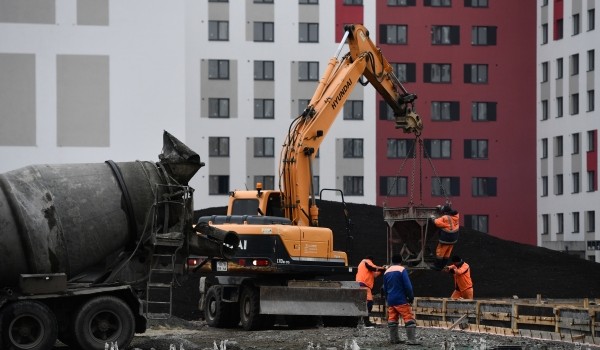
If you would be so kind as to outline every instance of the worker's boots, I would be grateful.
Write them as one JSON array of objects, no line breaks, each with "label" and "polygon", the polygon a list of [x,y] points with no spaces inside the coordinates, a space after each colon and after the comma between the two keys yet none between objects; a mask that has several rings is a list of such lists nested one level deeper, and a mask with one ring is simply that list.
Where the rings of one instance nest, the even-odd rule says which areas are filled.
[{"label": "worker's boots", "polygon": [[388,323],[388,325],[390,336],[390,343],[393,344],[398,344],[404,342],[400,340],[398,330],[398,323]]},{"label": "worker's boots", "polygon": [[362,318],[364,326],[367,327],[374,327],[374,324],[370,321],[370,317],[368,316]]},{"label": "worker's boots", "polygon": [[407,338],[406,344],[409,345],[419,345],[419,344],[416,339],[416,324],[414,323],[410,323],[405,326],[405,327]]}]

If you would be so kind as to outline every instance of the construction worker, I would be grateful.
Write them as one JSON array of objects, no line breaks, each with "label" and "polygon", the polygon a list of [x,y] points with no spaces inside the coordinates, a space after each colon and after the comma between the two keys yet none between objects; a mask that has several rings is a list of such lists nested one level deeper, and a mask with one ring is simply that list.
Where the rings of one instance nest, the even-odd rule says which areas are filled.
[{"label": "construction worker", "polygon": [[414,314],[411,305],[414,299],[414,293],[407,269],[401,266],[402,258],[400,255],[394,255],[391,260],[392,264],[384,273],[384,292],[386,296],[388,316],[388,326],[390,334],[390,343],[397,344],[404,341],[400,341],[398,331],[399,319],[401,316],[404,322],[407,339],[406,343],[412,345],[416,345],[416,323]]},{"label": "construction worker", "polygon": [[[373,257],[370,255],[368,255],[359,263],[355,280],[359,282],[360,286],[367,289],[367,307],[369,315],[371,314],[373,307],[373,298],[372,289],[374,285],[375,278],[381,275],[381,273],[385,271],[385,267],[378,266],[373,263]],[[363,320],[365,326],[370,327],[374,325],[370,321],[370,316],[367,316],[367,318]]]},{"label": "construction worker", "polygon": [[454,255],[452,258],[452,263],[444,268],[443,271],[447,272],[453,275],[455,284],[455,288],[451,296],[451,299],[473,299],[473,285],[472,280],[470,274],[470,266],[465,262],[458,256]]},{"label": "construction worker", "polygon": [[452,209],[451,205],[447,203],[439,209],[441,215],[439,217],[431,216],[431,220],[437,229],[439,239],[436,250],[436,259],[432,269],[439,271],[443,269],[447,264],[454,246],[458,239],[459,229],[459,215],[458,211]]}]

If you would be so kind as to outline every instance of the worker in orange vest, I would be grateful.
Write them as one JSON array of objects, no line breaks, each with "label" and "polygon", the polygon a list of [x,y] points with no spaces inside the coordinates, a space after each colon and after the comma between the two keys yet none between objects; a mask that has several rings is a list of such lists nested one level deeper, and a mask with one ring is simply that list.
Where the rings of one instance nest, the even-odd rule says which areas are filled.
[{"label": "worker in orange vest", "polygon": [[[384,272],[387,268],[374,264],[372,255],[368,255],[359,263],[355,279],[359,284],[362,287],[367,289],[367,307],[369,315],[372,311],[373,307],[373,298],[372,289],[374,285],[375,278],[379,276]],[[367,318],[363,320],[365,326],[370,327],[373,325],[370,320],[368,315]]]},{"label": "worker in orange vest", "polygon": [[441,271],[448,262],[455,243],[457,243],[459,231],[459,215],[458,211],[454,210],[449,203],[447,203],[439,209],[441,215],[439,217],[431,216],[431,220],[437,229],[438,235],[438,243],[436,249],[436,259],[432,269]]},{"label": "worker in orange vest", "polygon": [[470,266],[459,257],[455,255],[452,258],[452,263],[444,268],[443,271],[449,273],[453,275],[455,284],[455,288],[451,296],[451,299],[473,299],[474,294],[473,289],[473,285],[470,273]]}]

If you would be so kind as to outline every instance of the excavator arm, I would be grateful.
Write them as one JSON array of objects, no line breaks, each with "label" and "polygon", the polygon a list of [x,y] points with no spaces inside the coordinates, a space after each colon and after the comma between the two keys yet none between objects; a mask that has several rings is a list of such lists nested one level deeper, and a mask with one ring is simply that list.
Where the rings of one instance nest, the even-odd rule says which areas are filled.
[{"label": "excavator arm", "polygon": [[[312,164],[321,143],[353,90],[357,84],[366,85],[362,77],[372,84],[394,112],[397,127],[408,133],[420,134],[423,126],[420,117],[413,111],[416,95],[408,93],[394,74],[393,69],[381,52],[370,39],[368,30],[363,25],[347,25],[345,35],[336,53],[331,59],[307,108],[291,123],[282,151],[279,173],[284,215],[291,220],[293,225],[308,226],[318,226],[318,209],[312,183],[313,174]],[[350,51],[339,60],[338,56],[343,46],[347,41]]]}]

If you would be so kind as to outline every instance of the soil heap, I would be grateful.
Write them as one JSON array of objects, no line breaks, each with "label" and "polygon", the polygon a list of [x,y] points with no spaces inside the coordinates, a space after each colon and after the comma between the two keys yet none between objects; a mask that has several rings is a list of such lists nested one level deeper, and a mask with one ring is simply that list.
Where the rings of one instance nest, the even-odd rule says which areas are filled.
[{"label": "soil heap", "polygon": [[[584,260],[568,254],[544,248],[503,240],[491,235],[461,227],[458,240],[453,252],[469,263],[474,286],[474,298],[535,298],[539,294],[546,299],[589,298],[600,298],[600,264]],[[346,203],[346,207],[351,219],[350,234],[352,238],[352,249],[349,259],[351,265],[356,266],[366,254],[374,255],[375,264],[386,265],[387,225],[383,219],[383,207],[369,205]],[[446,273],[430,270],[418,270],[410,274],[416,297],[449,297],[454,287],[452,276]],[[347,239],[347,228],[343,204],[333,201],[317,201],[320,211],[320,225],[331,228],[334,234],[335,250],[345,250]],[[181,286],[175,289],[174,300],[174,314],[185,319],[198,319],[200,315],[198,311],[198,276],[194,275],[183,281]],[[225,215],[226,207],[216,207],[196,211],[195,216],[216,215]],[[374,291],[378,291],[382,278],[378,278]],[[517,224],[514,229],[519,229]]]}]

